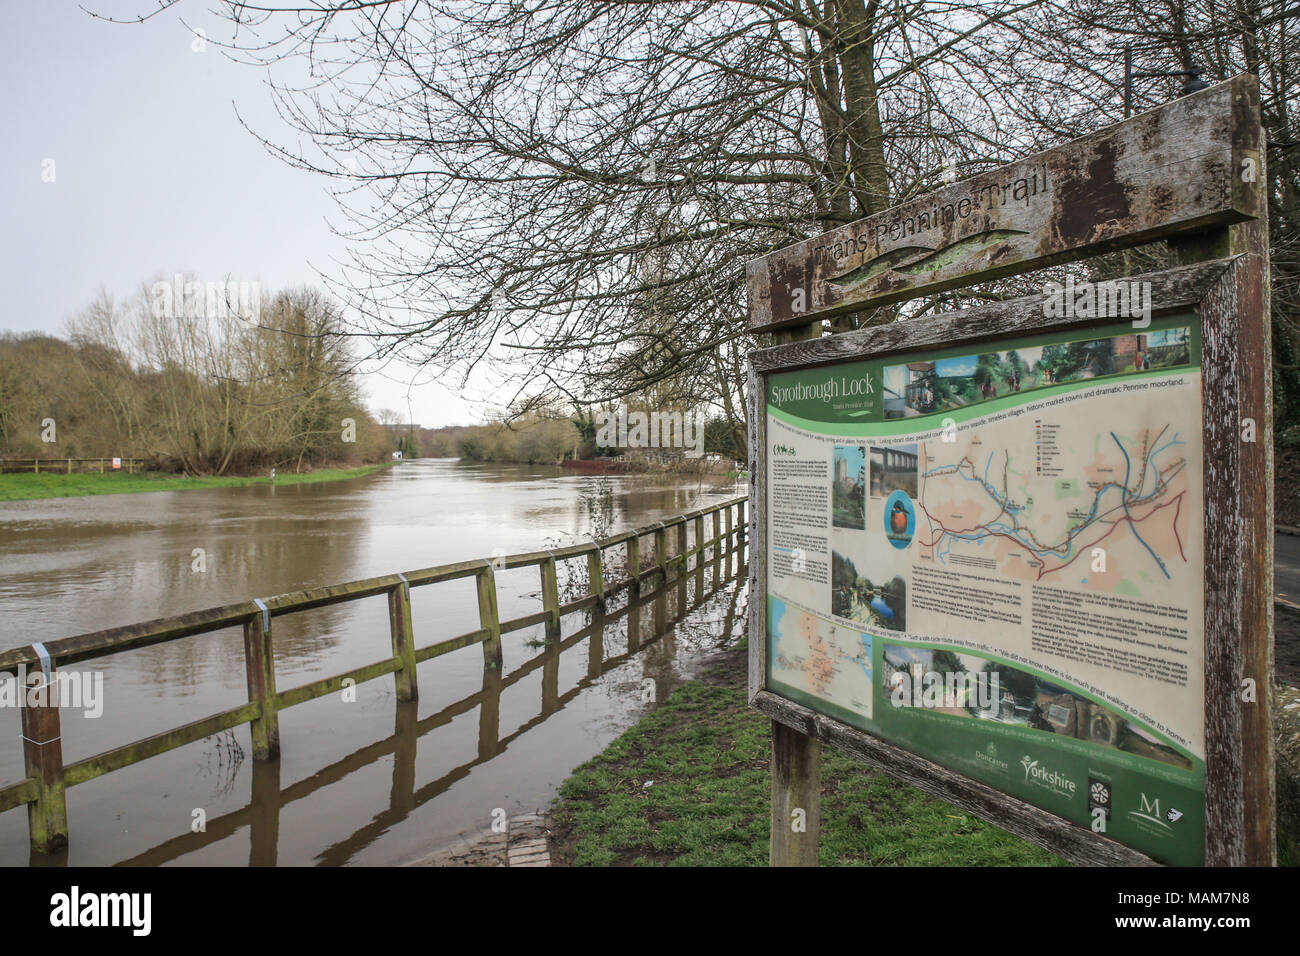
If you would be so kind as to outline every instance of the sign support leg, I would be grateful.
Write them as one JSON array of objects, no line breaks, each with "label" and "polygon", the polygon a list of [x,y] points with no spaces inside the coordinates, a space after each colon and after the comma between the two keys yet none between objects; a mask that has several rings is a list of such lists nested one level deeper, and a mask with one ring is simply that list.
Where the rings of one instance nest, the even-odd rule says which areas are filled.
[{"label": "sign support leg", "polygon": [[817,866],[820,830],[821,741],[794,730],[774,720],[772,724],[772,792],[770,866]]}]

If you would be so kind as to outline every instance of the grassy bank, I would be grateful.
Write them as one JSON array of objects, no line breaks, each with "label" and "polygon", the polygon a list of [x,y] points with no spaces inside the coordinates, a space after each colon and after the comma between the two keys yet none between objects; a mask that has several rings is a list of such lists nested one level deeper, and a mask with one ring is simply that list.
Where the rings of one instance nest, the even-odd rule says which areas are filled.
[{"label": "grassy bank", "polygon": [[[768,865],[770,790],[770,722],[746,705],[744,650],[736,650],[697,681],[682,685],[669,699],[566,781],[549,820],[554,834],[553,862],[560,865]],[[1066,865],[1061,859],[828,748],[823,751],[823,817],[820,849],[822,865],[881,865],[1020,866]]]},{"label": "grassy bank", "polygon": [[[151,472],[132,474],[121,472],[96,473],[77,474],[41,473],[18,473],[0,474],[0,501],[9,501],[110,494],[229,487],[271,483],[269,477],[212,476],[196,477]],[[278,474],[274,485],[281,486],[331,481],[368,475],[392,463],[386,462],[349,469],[325,469],[297,474]]]}]

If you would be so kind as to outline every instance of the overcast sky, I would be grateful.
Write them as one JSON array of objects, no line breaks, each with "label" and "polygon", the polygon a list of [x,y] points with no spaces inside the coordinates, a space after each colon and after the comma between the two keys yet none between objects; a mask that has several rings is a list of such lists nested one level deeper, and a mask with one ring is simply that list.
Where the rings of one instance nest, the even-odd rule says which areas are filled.
[{"label": "overcast sky", "polygon": [[[276,115],[260,69],[232,62],[212,45],[196,53],[194,36],[173,12],[140,25],[116,25],[93,19],[72,0],[0,0],[6,28],[0,32],[0,223],[0,278],[7,294],[0,309],[0,330],[63,333],[67,319],[88,304],[101,287],[120,298],[133,294],[144,281],[185,271],[204,281],[260,281],[263,292],[306,283],[321,285],[318,273],[344,257],[343,243],[327,226],[337,211],[323,178],[292,169],[269,154],[240,124],[235,111],[274,142],[296,141]],[[480,405],[468,405],[454,392],[429,383],[409,390],[412,419],[423,425],[463,424],[480,419]],[[391,366],[367,373],[364,383],[370,407],[406,410],[410,368]],[[142,0],[82,0],[99,12],[137,13],[150,6]],[[209,17],[202,2],[182,6],[187,24],[201,28]],[[220,20],[207,27],[213,36],[223,33]],[[42,181],[52,159],[54,182]]]}]

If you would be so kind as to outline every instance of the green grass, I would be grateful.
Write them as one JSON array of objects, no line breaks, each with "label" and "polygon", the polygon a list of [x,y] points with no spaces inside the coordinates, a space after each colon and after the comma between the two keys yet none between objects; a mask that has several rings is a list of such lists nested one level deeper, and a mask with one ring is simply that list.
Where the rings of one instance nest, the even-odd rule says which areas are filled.
[{"label": "green grass", "polygon": [[[764,866],[768,865],[770,789],[770,721],[746,705],[742,653],[725,664],[676,690],[669,699],[566,780],[551,816],[554,862],[566,865],[719,865]],[[823,750],[821,865],[1067,866],[1060,858],[873,770],[829,748]]]},{"label": "green grass", "polygon": [[[63,474],[56,472],[0,474],[0,501],[10,501],[109,494],[229,487],[271,483],[269,477],[245,477],[225,476],[191,477],[167,473],[150,472],[133,474],[121,472]],[[348,469],[325,469],[298,474],[281,474],[274,480],[277,486],[322,482],[358,477],[370,474],[390,464],[383,463]]]}]

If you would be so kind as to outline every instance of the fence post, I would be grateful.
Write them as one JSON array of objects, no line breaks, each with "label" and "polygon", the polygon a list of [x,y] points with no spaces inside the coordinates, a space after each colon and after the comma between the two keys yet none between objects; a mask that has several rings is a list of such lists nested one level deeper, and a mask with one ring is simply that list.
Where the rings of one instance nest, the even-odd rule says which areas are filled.
[{"label": "fence post", "polygon": [[678,577],[684,576],[689,569],[689,552],[687,522],[683,517],[677,525],[677,555],[674,559]]},{"label": "fence post", "polygon": [[599,677],[602,671],[604,655],[604,615],[596,615],[589,628],[590,632],[588,651],[588,661],[587,676],[593,679]]},{"label": "fence post", "polygon": [[401,660],[401,668],[395,672],[396,695],[400,701],[413,701],[418,699],[418,690],[409,584],[403,576],[401,584],[388,592],[390,627],[393,655]]},{"label": "fence post", "polygon": [[67,474],[70,475],[72,474],[72,465],[73,463],[71,458],[67,458]]},{"label": "fence post", "polygon": [[561,635],[560,620],[560,605],[558,591],[556,560],[552,554],[542,561],[540,567],[542,590],[543,606],[548,615],[545,625],[545,635],[548,642],[559,639]]},{"label": "fence post", "polygon": [[602,553],[598,543],[587,555],[587,560],[589,583],[589,589],[596,599],[595,606],[596,610],[604,612],[606,608],[603,574]]},{"label": "fence post", "polygon": [[254,760],[275,760],[280,756],[280,748],[272,638],[269,610],[258,600],[259,612],[244,622],[244,647],[249,701],[260,703],[260,715],[250,722]]},{"label": "fence post", "polygon": [[695,590],[697,602],[702,597],[704,585],[704,574],[706,550],[704,544],[704,516],[701,510],[694,519],[695,539]]},{"label": "fence post", "polygon": [[713,547],[713,557],[712,561],[715,586],[721,570],[721,562],[724,551],[724,540],[722,532],[722,522],[721,507],[715,506],[711,513],[711,527]]},{"label": "fence post", "polygon": [[[68,829],[62,758],[58,687],[51,664],[42,670],[44,685],[19,687],[25,775],[36,782],[36,797],[28,806],[30,848],[37,853],[46,854],[58,851],[68,844]],[[45,650],[41,645],[38,656]]]},{"label": "fence post", "polygon": [[476,576],[476,581],[480,621],[480,627],[488,631],[488,635],[483,641],[483,649],[485,668],[489,670],[499,670],[503,663],[501,644],[501,634],[496,592],[494,571],[490,564],[486,564]]},{"label": "fence post", "polygon": [[501,694],[503,677],[498,666],[484,669],[480,694],[478,748],[478,756],[481,762],[489,760],[499,752]]},{"label": "fence post", "polygon": [[276,761],[255,761],[252,766],[249,812],[249,867],[272,867],[277,865],[281,809],[282,811],[281,762]]},{"label": "fence post", "polygon": [[631,578],[630,592],[633,597],[640,596],[640,558],[639,535],[633,530],[632,537],[627,540],[627,557]]},{"label": "fence post", "polygon": [[39,474],[39,458],[34,458],[34,473]]},{"label": "fence post", "polygon": [[660,520],[654,534],[655,561],[660,577],[659,585],[663,586],[668,580],[666,529],[664,523]]},{"label": "fence post", "polygon": [[745,546],[747,529],[746,510],[746,501],[743,499],[737,502],[737,550],[742,555],[740,559],[742,563],[744,559],[743,551]]}]

